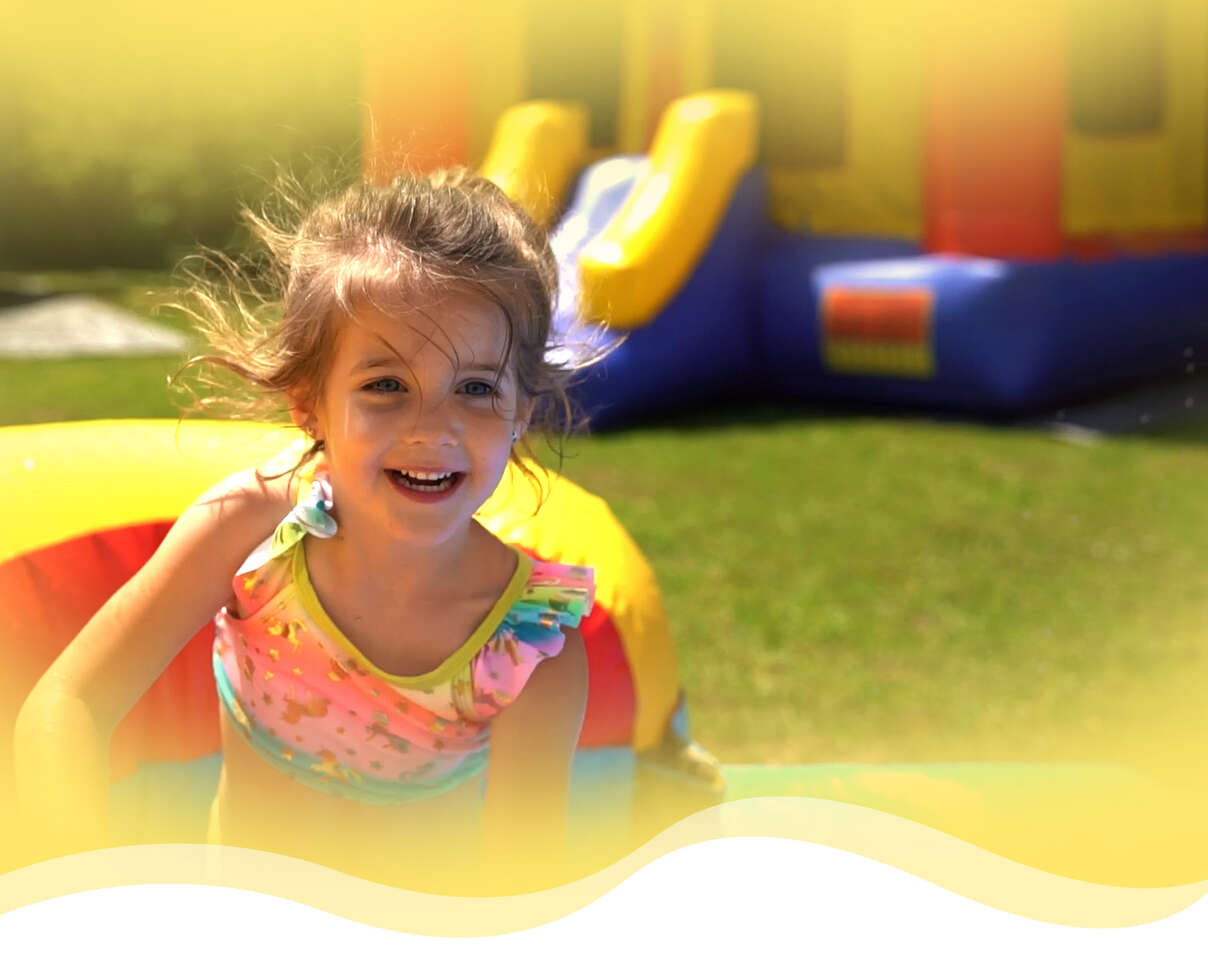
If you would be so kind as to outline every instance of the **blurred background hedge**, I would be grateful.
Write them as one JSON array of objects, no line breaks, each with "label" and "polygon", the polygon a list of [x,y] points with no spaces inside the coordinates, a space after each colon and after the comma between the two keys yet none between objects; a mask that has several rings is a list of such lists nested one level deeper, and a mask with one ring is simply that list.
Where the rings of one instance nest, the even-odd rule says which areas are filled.
[{"label": "blurred background hedge", "polygon": [[0,269],[169,266],[199,243],[230,249],[237,240],[237,208],[241,201],[254,204],[272,180],[276,164],[335,180],[358,170],[362,112],[360,63],[361,21],[327,4],[237,5],[226,0],[205,6],[153,4],[137,0],[119,5],[50,4],[10,14],[0,42]]}]

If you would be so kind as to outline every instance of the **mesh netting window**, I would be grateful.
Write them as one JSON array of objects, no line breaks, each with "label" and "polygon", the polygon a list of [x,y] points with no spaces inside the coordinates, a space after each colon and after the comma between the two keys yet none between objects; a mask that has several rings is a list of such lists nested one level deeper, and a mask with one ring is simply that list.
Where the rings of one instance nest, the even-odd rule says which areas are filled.
[{"label": "mesh netting window", "polygon": [[1144,0],[1071,0],[1069,28],[1069,123],[1074,132],[1095,136],[1115,136],[1154,133],[1161,129],[1163,106],[1162,85],[1163,65],[1162,4]]},{"label": "mesh netting window", "polygon": [[612,147],[616,144],[622,37],[621,5],[596,3],[572,4],[547,0],[534,0],[529,4],[526,28],[528,73],[527,98],[534,99],[576,100],[584,103],[590,111],[590,141],[592,147]]},{"label": "mesh netting window", "polygon": [[714,58],[716,86],[748,90],[759,97],[762,159],[773,165],[826,168],[842,166],[845,160],[847,83],[847,19],[840,5],[817,3],[782,4],[759,0],[747,4],[721,0],[715,4]]}]

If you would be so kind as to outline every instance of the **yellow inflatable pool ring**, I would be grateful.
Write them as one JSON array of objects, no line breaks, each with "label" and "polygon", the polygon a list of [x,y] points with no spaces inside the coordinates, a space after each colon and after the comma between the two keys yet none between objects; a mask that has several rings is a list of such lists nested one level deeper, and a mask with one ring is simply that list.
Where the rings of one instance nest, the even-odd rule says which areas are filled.
[{"label": "yellow inflatable pool ring", "polygon": [[[226,475],[269,458],[299,437],[295,429],[269,425],[187,421],[102,421],[0,428],[0,484],[10,504],[21,504],[0,532],[0,621],[8,658],[0,688],[0,729],[5,752],[17,709],[42,672],[108,596],[149,558],[177,516],[196,496]],[[598,604],[582,626],[589,658],[589,704],[579,745],[586,749],[650,750],[666,736],[680,701],[674,650],[654,576],[644,557],[602,501],[551,472],[547,503],[534,515],[535,492],[519,471],[510,469],[479,515],[485,526],[537,558],[596,567]],[[217,703],[209,668],[210,624],[191,640],[114,733],[111,768],[115,780],[129,775],[144,763],[191,760],[219,750]]]}]

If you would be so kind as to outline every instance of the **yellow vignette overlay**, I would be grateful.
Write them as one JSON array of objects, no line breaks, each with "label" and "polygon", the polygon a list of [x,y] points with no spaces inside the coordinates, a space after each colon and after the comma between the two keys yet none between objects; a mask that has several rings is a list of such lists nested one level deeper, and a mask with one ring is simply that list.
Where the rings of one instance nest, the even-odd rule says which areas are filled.
[{"label": "yellow vignette overlay", "polygon": [[692,844],[727,837],[769,837],[800,840],[840,849],[895,867],[971,900],[1030,919],[1080,927],[1126,927],[1156,921],[1183,910],[1208,893],[1208,880],[1184,885],[1146,888],[1102,885],[1055,875],[1013,861],[929,827],[869,808],[829,800],[767,796],[733,801],[693,813],[609,867],[561,887],[513,896],[461,897],[415,892],[368,881],[311,862],[255,850],[199,844],[161,844],[120,847],[77,854],[24,867],[0,876],[0,914],[45,900],[98,888],[139,884],[180,883],[230,887],[285,898],[360,923],[422,936],[490,936],[527,929],[562,918],[593,902],[658,857]]}]

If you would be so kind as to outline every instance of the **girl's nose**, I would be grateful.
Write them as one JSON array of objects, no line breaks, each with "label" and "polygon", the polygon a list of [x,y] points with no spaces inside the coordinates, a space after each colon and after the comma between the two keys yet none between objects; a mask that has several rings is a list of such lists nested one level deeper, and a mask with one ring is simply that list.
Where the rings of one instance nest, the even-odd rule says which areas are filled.
[{"label": "girl's nose", "polygon": [[434,402],[428,401],[420,405],[416,413],[414,421],[409,425],[408,440],[411,444],[440,445],[456,445],[460,434],[460,425],[452,409],[453,405],[440,398]]}]

